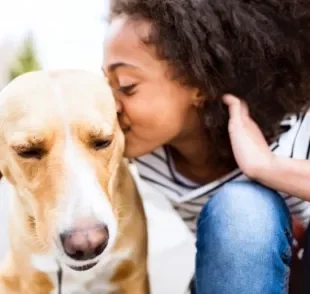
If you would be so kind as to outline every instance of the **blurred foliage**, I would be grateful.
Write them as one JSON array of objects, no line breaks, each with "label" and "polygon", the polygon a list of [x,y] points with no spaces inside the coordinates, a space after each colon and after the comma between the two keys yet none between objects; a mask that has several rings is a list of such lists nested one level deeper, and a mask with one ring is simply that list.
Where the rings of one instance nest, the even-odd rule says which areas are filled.
[{"label": "blurred foliage", "polygon": [[21,50],[18,56],[9,73],[9,79],[12,80],[21,75],[28,72],[35,71],[40,69],[40,65],[36,57],[36,55],[34,43],[32,36],[28,36],[25,40]]}]

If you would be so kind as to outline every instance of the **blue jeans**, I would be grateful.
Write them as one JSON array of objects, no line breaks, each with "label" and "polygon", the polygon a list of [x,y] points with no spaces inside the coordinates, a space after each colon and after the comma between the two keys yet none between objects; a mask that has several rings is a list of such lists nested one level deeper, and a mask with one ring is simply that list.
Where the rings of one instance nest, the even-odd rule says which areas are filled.
[{"label": "blue jeans", "polygon": [[290,267],[292,235],[290,214],[284,201],[276,192],[253,182],[234,182],[224,185],[210,200],[203,209],[197,224],[197,244],[195,290],[195,294],[282,294],[287,293]]}]

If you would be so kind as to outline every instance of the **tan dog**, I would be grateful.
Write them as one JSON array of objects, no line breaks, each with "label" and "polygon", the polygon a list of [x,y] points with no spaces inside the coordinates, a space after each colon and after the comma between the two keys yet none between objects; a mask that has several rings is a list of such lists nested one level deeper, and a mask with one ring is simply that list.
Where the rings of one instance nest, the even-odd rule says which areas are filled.
[{"label": "tan dog", "polygon": [[24,75],[16,79],[7,86],[0,95],[0,171],[13,187],[10,218],[10,252],[3,264],[0,279],[0,293],[39,294],[103,294],[107,293],[138,294],[149,294],[147,270],[147,243],[146,222],[141,201],[126,162],[122,159],[124,140],[122,132],[118,124],[115,105],[111,90],[102,76],[82,71],[62,71],[46,72],[42,71]]}]

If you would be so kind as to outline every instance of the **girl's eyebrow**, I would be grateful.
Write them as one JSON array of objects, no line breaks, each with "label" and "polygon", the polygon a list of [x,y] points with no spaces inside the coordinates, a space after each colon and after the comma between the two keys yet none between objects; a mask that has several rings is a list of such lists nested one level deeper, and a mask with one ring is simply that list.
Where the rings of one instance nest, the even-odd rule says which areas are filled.
[{"label": "girl's eyebrow", "polygon": [[[121,62],[117,62],[119,63],[114,63],[108,66],[108,70],[109,72],[113,72],[117,69],[121,67],[133,67],[135,68],[135,66],[133,66],[133,65]],[[103,67],[102,70],[104,71]]]}]

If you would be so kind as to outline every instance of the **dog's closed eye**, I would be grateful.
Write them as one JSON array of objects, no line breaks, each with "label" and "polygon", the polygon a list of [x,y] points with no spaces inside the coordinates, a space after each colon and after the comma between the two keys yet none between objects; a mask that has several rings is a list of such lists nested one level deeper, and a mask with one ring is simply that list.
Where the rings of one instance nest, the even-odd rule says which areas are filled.
[{"label": "dog's closed eye", "polygon": [[42,158],[46,153],[46,149],[45,151],[42,147],[38,147],[30,146],[32,147],[26,146],[13,146],[13,148],[19,157],[26,159],[42,159]]},{"label": "dog's closed eye", "polygon": [[112,140],[110,139],[96,139],[91,142],[91,146],[96,150],[104,149],[110,146],[112,142]]},{"label": "dog's closed eye", "polygon": [[24,158],[32,158],[41,159],[43,157],[44,153],[44,151],[42,149],[38,148],[33,148],[31,149],[19,152],[18,155]]}]

